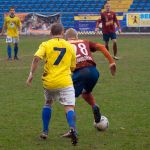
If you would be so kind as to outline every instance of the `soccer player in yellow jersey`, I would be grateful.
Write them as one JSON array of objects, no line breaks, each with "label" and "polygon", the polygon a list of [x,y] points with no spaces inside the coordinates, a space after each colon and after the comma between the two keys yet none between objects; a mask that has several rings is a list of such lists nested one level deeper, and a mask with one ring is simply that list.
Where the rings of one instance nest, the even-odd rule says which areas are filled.
[{"label": "soccer player in yellow jersey", "polygon": [[54,100],[58,99],[60,102],[64,107],[66,113],[66,117],[70,128],[71,137],[72,145],[76,145],[77,141],[77,137],[75,121],[76,115],[74,111],[75,103],[75,93],[71,76],[71,71],[75,70],[76,64],[76,55],[73,46],[68,42],[63,39],[62,38],[64,33],[64,29],[62,25],[63,24],[56,23],[51,26],[51,30],[50,32],[52,37],[51,39],[47,41],[42,43],[39,47],[39,48],[35,54],[32,62],[30,72],[27,80],[26,83],[30,86],[32,82],[33,76],[40,60],[41,58],[45,61],[44,67],[44,71],[42,76],[43,86],[44,88],[45,104],[42,111],[43,129],[43,133],[39,136],[43,139],[46,139],[48,135],[48,130],[49,124],[51,117],[52,108],[52,104]]},{"label": "soccer player in yellow jersey", "polygon": [[2,32],[2,36],[5,30],[7,31],[6,36],[7,34],[6,40],[7,46],[8,60],[12,60],[11,49],[11,43],[14,43],[14,59],[17,60],[18,60],[18,55],[17,57],[18,51],[18,46],[19,36],[19,32],[21,29],[21,22],[19,18],[15,16],[15,9],[12,7],[10,7],[9,11],[9,15],[6,17],[5,18],[3,27]]}]

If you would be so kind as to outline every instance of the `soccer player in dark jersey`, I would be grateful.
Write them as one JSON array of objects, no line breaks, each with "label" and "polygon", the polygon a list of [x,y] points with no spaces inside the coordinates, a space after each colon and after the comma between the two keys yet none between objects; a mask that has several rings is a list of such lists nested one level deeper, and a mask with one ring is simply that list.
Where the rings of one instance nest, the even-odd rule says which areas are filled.
[{"label": "soccer player in dark jersey", "polygon": [[115,24],[116,24],[118,28],[118,31],[120,34],[121,30],[120,25],[117,19],[115,12],[111,11],[110,4],[108,3],[106,3],[105,8],[106,9],[103,13],[102,11],[100,18],[97,20],[96,25],[96,30],[95,28],[96,33],[99,29],[98,27],[100,23],[102,23],[102,27],[103,39],[105,42],[105,46],[107,49],[108,51],[109,49],[109,38],[110,40],[110,37],[113,42],[113,54],[114,54],[113,58],[117,60],[120,58],[118,57],[117,56],[117,47],[116,32]]},{"label": "soccer player in dark jersey", "polygon": [[[97,51],[101,51],[105,56],[108,60],[110,65],[109,64],[110,70],[112,75],[115,75],[116,69],[116,65],[113,58],[111,56],[105,47],[105,46],[98,43],[90,42],[92,41],[78,39],[78,35],[76,31],[72,28],[69,29],[65,31],[65,38],[74,46],[76,53],[76,68],[74,72],[72,77],[75,90],[75,97],[77,97],[80,95],[82,95],[82,97],[91,107],[94,115],[94,119],[96,123],[100,122],[101,116],[100,110],[98,104],[97,106],[96,101],[93,95],[92,96],[92,91],[95,86],[97,82],[99,77],[99,73],[97,69],[96,68],[96,64],[93,58],[92,53]],[[65,137],[69,137],[69,132],[63,135]]]}]

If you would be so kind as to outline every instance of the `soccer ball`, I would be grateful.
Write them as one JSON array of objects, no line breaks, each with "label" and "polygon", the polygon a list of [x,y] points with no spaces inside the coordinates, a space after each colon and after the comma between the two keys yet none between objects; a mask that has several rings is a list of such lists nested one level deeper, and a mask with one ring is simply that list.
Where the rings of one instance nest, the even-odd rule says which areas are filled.
[{"label": "soccer ball", "polygon": [[109,122],[107,117],[103,116],[101,116],[101,119],[99,123],[96,123],[94,120],[94,126],[97,130],[102,131],[103,131],[107,130],[109,126]]}]

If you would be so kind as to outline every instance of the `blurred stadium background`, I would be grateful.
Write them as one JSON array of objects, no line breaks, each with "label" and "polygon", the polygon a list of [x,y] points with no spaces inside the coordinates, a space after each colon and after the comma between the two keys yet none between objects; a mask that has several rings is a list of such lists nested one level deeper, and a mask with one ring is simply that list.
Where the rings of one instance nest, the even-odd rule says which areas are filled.
[{"label": "blurred stadium background", "polygon": [[103,11],[105,3],[109,1],[111,3],[111,7],[113,11],[115,11],[120,22],[123,33],[127,32],[131,34],[132,33],[144,33],[150,33],[150,0],[25,0],[27,1],[21,0],[1,0],[0,3],[0,28],[1,30],[4,19],[4,15],[9,11],[9,6],[14,6],[16,11],[16,13],[20,14],[20,16],[22,20],[23,23],[24,21],[25,15],[29,14],[33,14],[35,13],[39,15],[49,16],[50,15],[55,16],[56,14],[57,18],[51,21],[56,21],[58,17],[59,18],[63,24],[65,28],[73,27],[74,28],[80,33],[86,34],[93,34],[94,32],[96,20],[98,19],[100,11]]}]

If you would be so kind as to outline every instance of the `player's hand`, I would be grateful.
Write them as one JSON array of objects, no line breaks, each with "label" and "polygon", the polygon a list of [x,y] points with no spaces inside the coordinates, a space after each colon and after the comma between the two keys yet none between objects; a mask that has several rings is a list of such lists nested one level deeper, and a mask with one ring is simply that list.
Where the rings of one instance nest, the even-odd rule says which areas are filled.
[{"label": "player's hand", "polygon": [[116,65],[117,64],[113,63],[112,64],[111,63],[109,67],[112,75],[113,76],[114,76],[116,72]]},{"label": "player's hand", "polygon": [[22,31],[20,30],[19,29],[18,34],[21,35]]},{"label": "player's hand", "polygon": [[27,85],[30,86],[32,85],[33,76],[32,72],[30,72],[28,78],[26,82]]},{"label": "player's hand", "polygon": [[5,34],[3,32],[1,33],[0,34],[2,36]]},{"label": "player's hand", "polygon": [[119,34],[122,32],[120,28],[118,30]]},{"label": "player's hand", "polygon": [[95,28],[95,29],[96,34],[99,30],[99,28]]}]

